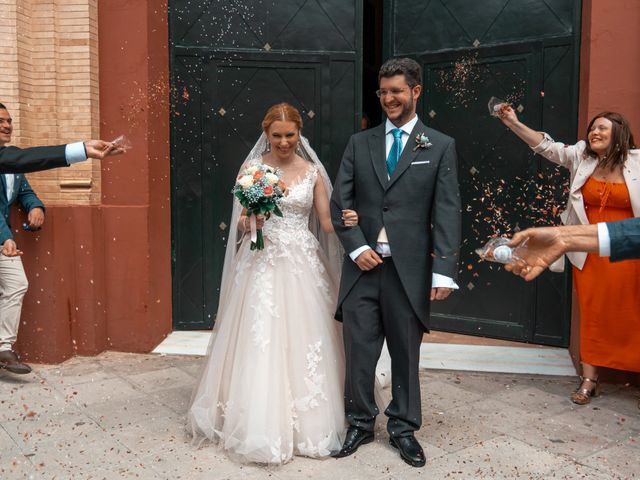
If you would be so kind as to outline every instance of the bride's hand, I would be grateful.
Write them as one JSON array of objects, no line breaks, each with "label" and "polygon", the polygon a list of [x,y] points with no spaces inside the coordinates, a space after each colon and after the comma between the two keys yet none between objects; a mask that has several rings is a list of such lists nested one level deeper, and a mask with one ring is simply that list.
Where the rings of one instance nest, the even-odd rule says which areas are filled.
[{"label": "bride's hand", "polygon": [[342,216],[343,224],[348,227],[352,227],[357,225],[358,223],[358,217],[357,212],[353,210],[345,209],[346,210],[342,210]]},{"label": "bride's hand", "polygon": [[[256,218],[256,229],[258,230],[263,228],[266,218],[263,214],[259,214],[255,216]],[[243,215],[242,220],[242,227],[245,232],[250,230],[251,226],[250,225],[250,217],[245,215]]]}]

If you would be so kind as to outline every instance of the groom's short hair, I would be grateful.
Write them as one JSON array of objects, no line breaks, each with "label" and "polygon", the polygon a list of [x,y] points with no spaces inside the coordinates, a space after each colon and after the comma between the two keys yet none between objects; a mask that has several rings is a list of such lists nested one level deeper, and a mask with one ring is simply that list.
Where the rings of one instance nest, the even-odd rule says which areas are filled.
[{"label": "groom's short hair", "polygon": [[391,77],[398,75],[404,75],[407,83],[411,88],[422,84],[422,70],[419,64],[414,59],[406,58],[392,58],[386,61],[381,67],[379,71],[378,80]]}]

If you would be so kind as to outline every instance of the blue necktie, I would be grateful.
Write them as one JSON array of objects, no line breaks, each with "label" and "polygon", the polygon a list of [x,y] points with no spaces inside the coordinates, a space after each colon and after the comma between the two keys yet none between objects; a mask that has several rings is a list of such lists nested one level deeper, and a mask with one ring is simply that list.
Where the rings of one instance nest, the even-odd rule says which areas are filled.
[{"label": "blue necktie", "polygon": [[392,132],[394,139],[394,141],[386,161],[388,174],[390,178],[392,174],[396,167],[402,152],[402,136],[403,132],[400,128],[396,128],[390,131]]}]

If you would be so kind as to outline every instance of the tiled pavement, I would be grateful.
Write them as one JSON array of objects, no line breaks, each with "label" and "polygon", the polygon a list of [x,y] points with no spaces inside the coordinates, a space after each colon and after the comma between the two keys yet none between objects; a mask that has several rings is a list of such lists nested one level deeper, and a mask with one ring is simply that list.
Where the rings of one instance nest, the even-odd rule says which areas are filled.
[{"label": "tiled pavement", "polygon": [[568,401],[567,394],[575,385],[575,378],[423,370],[422,377],[424,424],[418,435],[428,455],[428,464],[419,470],[404,464],[389,445],[383,428],[378,429],[376,442],[362,447],[354,456],[343,459],[316,460],[299,458],[280,468],[236,465],[211,447],[195,449],[185,435],[184,416],[199,369],[199,357],[107,353],[94,358],[77,357],[61,365],[35,367],[35,375],[15,376],[0,371],[0,479],[185,479],[189,480],[256,479],[285,480],[289,479],[370,480],[423,478],[428,479],[577,479],[617,479],[640,478],[640,414],[637,388],[605,384],[602,396],[589,406],[579,408]]}]

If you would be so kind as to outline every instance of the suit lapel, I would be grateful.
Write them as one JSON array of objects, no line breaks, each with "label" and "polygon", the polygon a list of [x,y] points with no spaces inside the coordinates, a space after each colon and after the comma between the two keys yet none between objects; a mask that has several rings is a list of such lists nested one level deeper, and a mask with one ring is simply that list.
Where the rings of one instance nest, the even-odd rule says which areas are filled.
[{"label": "suit lapel", "polygon": [[574,178],[570,187],[570,193],[574,193],[579,192],[596,169],[597,165],[597,160],[590,158],[585,158],[579,165],[574,176]]},{"label": "suit lapel", "polygon": [[385,125],[383,122],[380,126],[376,127],[369,138],[370,157],[372,161],[375,172],[383,188],[386,188],[388,182],[387,175],[385,152],[386,154],[385,133]]},{"label": "suit lapel", "polygon": [[6,178],[5,174],[0,174],[0,182],[5,191],[6,191]]},{"label": "suit lapel", "polygon": [[5,174],[0,174],[0,183],[2,186],[2,193],[0,196],[0,202],[3,204],[9,204],[9,202],[7,198],[7,189],[6,178]]},{"label": "suit lapel", "polygon": [[[570,195],[569,200],[572,204],[575,212],[582,224],[588,224],[589,222],[584,203],[584,199],[581,192],[582,188],[594,171],[597,165],[597,160],[590,158],[588,158],[580,162],[570,186]],[[576,197],[580,199],[580,201],[576,201]]]},{"label": "suit lapel", "polygon": [[418,149],[415,149],[414,141],[412,141],[418,133],[423,133],[426,128],[419,119],[411,133],[403,150],[396,168],[390,178],[386,188],[390,188],[392,184],[393,184],[412,163],[418,154]]},{"label": "suit lapel", "polygon": [[639,176],[640,170],[638,167],[637,157],[633,158],[630,153],[627,159],[627,164],[623,169],[623,173],[629,194],[633,213],[635,217],[640,216],[640,180]]}]

